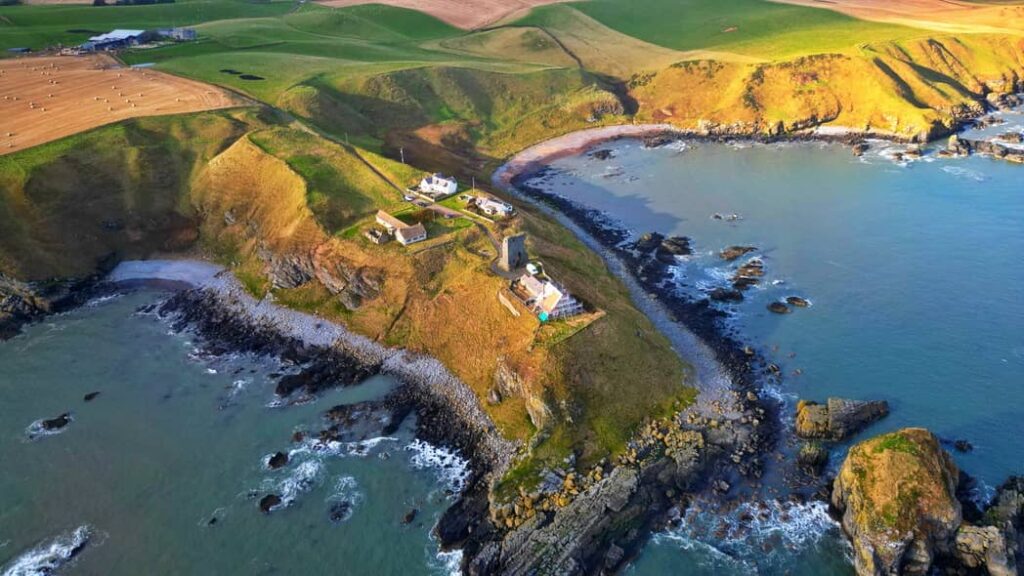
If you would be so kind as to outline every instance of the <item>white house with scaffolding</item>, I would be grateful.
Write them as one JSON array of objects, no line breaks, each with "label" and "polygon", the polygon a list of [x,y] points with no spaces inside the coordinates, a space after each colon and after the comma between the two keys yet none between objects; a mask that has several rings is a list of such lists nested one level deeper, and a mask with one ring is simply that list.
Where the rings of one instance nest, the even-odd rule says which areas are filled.
[{"label": "white house with scaffolding", "polygon": [[571,295],[562,287],[549,280],[544,280],[530,274],[525,274],[516,281],[521,291],[519,295],[527,306],[543,321],[565,318],[577,315],[585,312],[582,303]]}]

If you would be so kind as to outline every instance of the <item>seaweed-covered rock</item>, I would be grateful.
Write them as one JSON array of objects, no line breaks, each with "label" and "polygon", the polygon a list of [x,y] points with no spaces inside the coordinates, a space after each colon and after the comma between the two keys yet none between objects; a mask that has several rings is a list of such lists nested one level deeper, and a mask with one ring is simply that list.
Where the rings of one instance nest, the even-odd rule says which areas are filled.
[{"label": "seaweed-covered rock", "polygon": [[829,452],[821,442],[806,442],[802,444],[797,457],[798,463],[803,470],[812,475],[818,475],[822,473],[829,460]]},{"label": "seaweed-covered rock", "polygon": [[962,520],[961,506],[955,497],[959,472],[950,455],[942,449],[937,438],[924,428],[909,428],[870,439],[852,447],[833,485],[832,504],[841,515],[843,528],[853,544],[856,570],[859,575],[923,575],[928,573],[937,556],[952,557],[956,546],[956,534]]}]

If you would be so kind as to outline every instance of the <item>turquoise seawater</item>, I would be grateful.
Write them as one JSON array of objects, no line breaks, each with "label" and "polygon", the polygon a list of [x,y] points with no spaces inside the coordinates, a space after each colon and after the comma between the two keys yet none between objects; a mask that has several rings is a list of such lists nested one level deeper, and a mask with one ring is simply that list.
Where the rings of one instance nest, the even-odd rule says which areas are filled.
[{"label": "turquoise seawater", "polygon": [[[879,143],[863,158],[855,158],[847,147],[817,143],[772,145],[691,143],[646,150],[637,140],[604,145],[614,156],[603,161],[586,154],[555,161],[555,172],[539,183],[540,187],[602,211],[637,233],[651,231],[691,237],[696,253],[678,265],[678,288],[694,295],[725,283],[737,265],[719,259],[718,250],[731,245],[755,245],[766,267],[766,280],[741,303],[730,307],[730,324],[787,374],[778,391],[792,405],[797,397],[822,401],[830,396],[889,400],[893,413],[865,433],[874,434],[906,426],[924,426],[946,439],[967,439],[974,452],[954,455],[957,463],[990,490],[1011,474],[1024,472],[1024,377],[1024,265],[1024,167],[982,157],[893,162],[889,144]],[[721,514],[696,514],[683,530],[657,537],[633,568],[632,574],[850,573],[835,529],[821,508],[802,506],[774,514],[774,521],[715,529]],[[807,297],[814,305],[783,316],[768,312],[766,305],[791,295]],[[832,467],[838,466],[845,446],[836,446]],[[735,222],[711,218],[716,214],[740,216]]]},{"label": "turquoise seawater", "polygon": [[[331,406],[377,398],[387,393],[394,383],[380,376],[353,388],[330,392],[311,404],[275,407],[271,374],[280,367],[264,360],[245,357],[212,359],[197,356],[188,335],[170,334],[166,324],[152,317],[133,314],[137,307],[162,297],[156,292],[141,292],[96,303],[28,328],[27,333],[0,345],[0,574],[11,576],[42,574],[48,562],[59,566],[77,538],[89,540],[84,549],[57,573],[71,575],[184,574],[447,574],[449,570],[430,537],[430,530],[448,501],[444,472],[425,461],[426,452],[413,450],[410,423],[391,437],[340,448],[332,453],[317,453],[291,441],[293,431],[322,429],[321,414]],[[36,420],[70,411],[74,420],[58,434],[29,439],[26,429]],[[252,494],[281,493],[292,504],[269,515],[262,515]],[[280,450],[292,453],[289,465],[273,472],[265,467],[266,456]],[[351,504],[351,516],[342,522],[331,522],[330,506],[342,500]],[[405,515],[414,508],[419,511],[413,523],[403,524]],[[97,391],[101,394],[87,404],[83,395]]]}]

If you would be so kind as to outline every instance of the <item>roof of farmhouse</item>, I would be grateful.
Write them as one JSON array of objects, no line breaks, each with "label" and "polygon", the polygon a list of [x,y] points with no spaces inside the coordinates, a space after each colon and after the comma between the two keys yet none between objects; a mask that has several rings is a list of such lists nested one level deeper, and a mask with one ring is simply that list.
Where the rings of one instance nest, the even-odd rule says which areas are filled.
[{"label": "roof of farmhouse", "polygon": [[409,225],[383,210],[378,210],[376,217],[378,221],[386,224],[386,225],[396,229],[400,229],[408,226]]},{"label": "roof of farmhouse", "polygon": [[92,42],[102,42],[124,40],[143,35],[146,30],[116,29],[108,33],[92,37],[88,40]]},{"label": "roof of farmhouse", "polygon": [[425,228],[422,224],[418,223],[417,224],[400,228],[395,233],[400,237],[407,240],[427,235]]}]

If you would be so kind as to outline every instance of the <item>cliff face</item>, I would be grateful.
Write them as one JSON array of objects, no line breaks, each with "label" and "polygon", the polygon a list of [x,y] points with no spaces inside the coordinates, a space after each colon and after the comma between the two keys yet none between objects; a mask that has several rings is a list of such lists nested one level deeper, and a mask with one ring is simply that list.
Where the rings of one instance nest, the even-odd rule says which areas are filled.
[{"label": "cliff face", "polygon": [[964,38],[944,37],[861,46],[856,54],[821,54],[788,61],[755,64],[709,61],[686,61],[654,74],[636,76],[631,82],[632,92],[640,106],[639,117],[646,121],[666,122],[708,134],[733,133],[756,135],[777,135],[825,125],[907,139],[928,140],[949,132],[963,120],[983,112],[988,93],[1004,94],[1021,90],[1024,73],[1024,39],[1000,36],[972,36]]},{"label": "cliff face", "polygon": [[832,501],[835,508],[842,513],[842,524],[854,547],[857,573],[864,575],[926,574],[937,555],[951,556],[955,545],[956,532],[962,521],[961,507],[955,496],[959,472],[951,457],[940,446],[934,435],[924,429],[912,428],[880,436],[861,443],[852,448],[834,483]]}]

